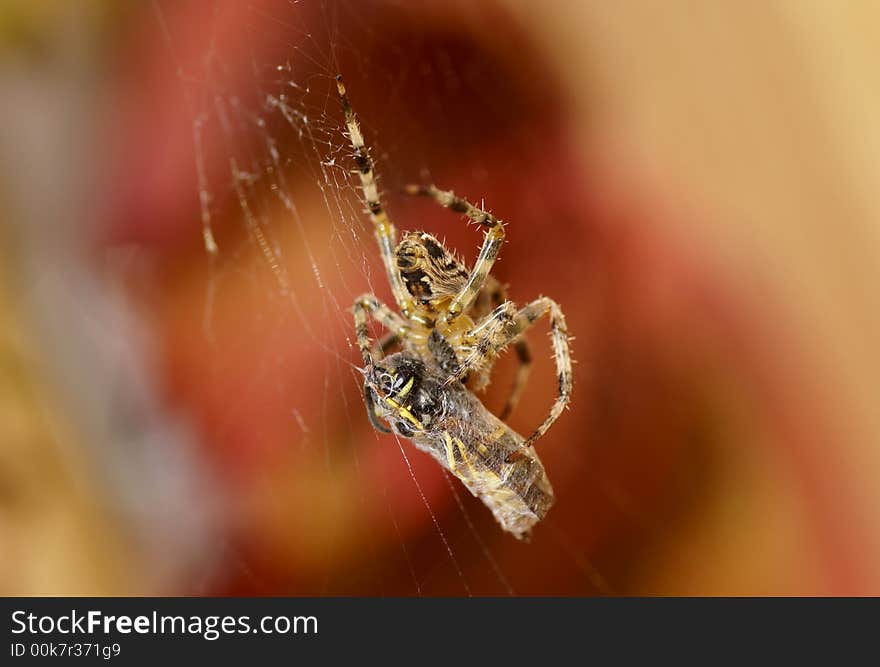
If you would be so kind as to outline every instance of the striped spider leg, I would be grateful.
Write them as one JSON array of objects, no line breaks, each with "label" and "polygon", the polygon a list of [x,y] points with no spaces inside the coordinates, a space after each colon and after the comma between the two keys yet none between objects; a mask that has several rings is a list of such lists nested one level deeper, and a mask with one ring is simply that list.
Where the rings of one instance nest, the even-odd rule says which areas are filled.
[{"label": "striped spider leg", "polygon": [[449,324],[470,307],[483,287],[494,263],[505,237],[504,224],[493,215],[476,207],[466,200],[449,191],[440,190],[432,185],[427,186],[409,185],[404,190],[409,194],[429,197],[442,206],[452,211],[463,214],[484,229],[484,241],[473,269],[464,284],[446,308],[444,319]]},{"label": "striped spider leg", "polygon": [[[515,377],[502,410],[498,416],[503,421],[509,417],[518,404],[529,378],[532,364],[531,348],[524,334],[512,341],[517,359],[517,367]],[[489,275],[483,288],[472,305],[469,314],[475,321],[481,321],[495,309],[507,301],[507,294],[506,287],[498,282],[493,276]]]},{"label": "striped spider leg", "polygon": [[362,131],[348,99],[341,75],[337,75],[336,80],[338,92],[343,109],[350,142],[355,152],[355,160],[364,198],[370,218],[373,224],[375,235],[392,293],[400,311],[405,317],[409,317],[413,311],[412,302],[408,295],[396,266],[395,251],[397,240],[396,228],[385,211],[380,197],[372,160],[365,144]]},{"label": "striped spider leg", "polygon": [[[407,325],[404,319],[372,295],[364,293],[354,301],[353,309],[357,342],[365,365],[364,374],[369,373],[374,366],[375,362],[384,358],[386,348],[398,339],[406,337]],[[364,387],[364,397],[370,422],[377,431],[388,433],[392,432],[380,422],[376,416],[374,400],[366,381]],[[368,328],[368,321],[370,317],[377,321],[389,331],[389,335],[383,341],[377,342],[370,338]],[[385,342],[389,339],[393,340],[390,344]]]},{"label": "striped spider leg", "polygon": [[[567,329],[564,315],[556,302],[546,297],[540,297],[518,310],[513,302],[507,301],[500,305],[469,332],[466,337],[470,343],[472,351],[448,382],[464,376],[472,368],[481,364],[486,357],[494,358],[509,345],[522,342],[521,336],[541,318],[549,315],[554,357],[558,381],[558,394],[548,415],[527,440],[523,443],[522,448],[531,446],[546,433],[570,402],[573,381],[572,366]],[[518,383],[514,385],[515,400],[523,387]],[[516,349],[522,360],[522,350]]]}]

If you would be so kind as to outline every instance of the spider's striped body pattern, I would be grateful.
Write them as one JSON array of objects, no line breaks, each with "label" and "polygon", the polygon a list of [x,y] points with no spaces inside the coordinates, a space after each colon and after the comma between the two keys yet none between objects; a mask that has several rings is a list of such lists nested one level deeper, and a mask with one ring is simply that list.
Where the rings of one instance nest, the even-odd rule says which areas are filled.
[{"label": "spider's striped body pattern", "polygon": [[[450,192],[432,186],[407,186],[407,193],[428,197],[444,207],[465,216],[484,230],[484,242],[471,270],[435,237],[420,231],[406,233],[400,239],[381,202],[371,159],[340,76],[337,84],[363,195],[399,314],[371,295],[360,296],[353,305],[357,343],[364,361],[364,394],[369,418],[378,431],[398,433],[432,455],[490,508],[501,526],[519,538],[527,537],[533,525],[542,519],[554,502],[553,490],[533,446],[536,440],[545,434],[571,400],[572,368],[565,318],[557,303],[544,296],[519,308],[505,298],[504,288],[489,274],[505,238],[504,225],[496,217]],[[516,405],[529,373],[531,354],[523,333],[543,316],[549,317],[559,393],[548,415],[527,440],[508,427],[503,421]],[[520,363],[513,389],[499,418],[490,413],[473,392],[487,387],[496,357],[512,344]],[[381,342],[369,337],[368,322],[372,316],[390,332]],[[397,344],[401,350],[386,357],[386,352]]]}]

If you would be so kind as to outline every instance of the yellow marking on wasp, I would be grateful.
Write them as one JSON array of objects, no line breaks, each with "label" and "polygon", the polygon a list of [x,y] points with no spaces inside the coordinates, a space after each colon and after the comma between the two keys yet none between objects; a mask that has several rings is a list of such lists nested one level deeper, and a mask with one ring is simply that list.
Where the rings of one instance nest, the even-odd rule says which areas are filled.
[{"label": "yellow marking on wasp", "polygon": [[451,437],[448,433],[444,432],[444,436],[445,440],[447,458],[451,472],[456,472],[456,464],[454,458],[452,447],[452,441]]},{"label": "yellow marking on wasp", "polygon": [[420,430],[424,430],[424,426],[410,411],[409,407],[403,407],[405,408],[400,408],[399,413],[403,416],[415,426]]},{"label": "yellow marking on wasp", "polygon": [[420,430],[424,430],[424,426],[411,412],[409,408],[411,406],[404,407],[389,397],[385,397],[384,399],[386,403],[397,411],[399,415],[400,415],[406,419]]},{"label": "yellow marking on wasp", "polygon": [[461,454],[462,458],[466,464],[473,478],[477,478],[477,473],[473,466],[471,461],[469,457],[466,452],[464,444],[460,439],[456,439],[455,442]]},{"label": "yellow marking on wasp", "polygon": [[485,456],[489,451],[487,447],[482,443],[479,443],[477,446],[478,451],[483,455]]},{"label": "yellow marking on wasp", "polygon": [[412,388],[414,384],[414,377],[410,377],[409,381],[406,384],[400,391],[398,394],[398,398],[404,397],[409,393]]}]

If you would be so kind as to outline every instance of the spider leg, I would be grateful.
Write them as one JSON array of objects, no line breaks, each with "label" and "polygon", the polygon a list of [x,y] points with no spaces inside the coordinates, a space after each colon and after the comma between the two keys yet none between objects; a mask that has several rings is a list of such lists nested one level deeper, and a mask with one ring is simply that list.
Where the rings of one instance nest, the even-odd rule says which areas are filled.
[{"label": "spider leg", "polygon": [[557,303],[548,297],[540,297],[523,307],[517,315],[517,327],[523,331],[531,326],[542,317],[549,316],[553,351],[558,381],[558,393],[548,415],[521,447],[519,451],[531,446],[546,433],[570,402],[573,380],[572,363],[565,317]]},{"label": "spider leg", "polygon": [[390,331],[390,334],[395,340],[403,335],[407,328],[405,320],[371,294],[364,294],[356,299],[353,306],[355,328],[357,340],[365,365],[369,366],[376,360],[382,359],[385,351],[394,342],[378,344],[369,336],[368,325],[368,318],[372,317]]},{"label": "spider leg", "polygon": [[[509,344],[522,342],[521,335],[544,316],[549,316],[554,356],[558,380],[558,392],[557,397],[548,415],[535,431],[521,446],[520,450],[527,448],[546,433],[569,403],[572,389],[572,366],[565,318],[557,303],[545,296],[532,301],[517,312],[512,302],[506,302],[497,308],[470,332],[464,338],[474,340],[473,351],[446,382],[449,383],[464,376],[468,371],[478,365],[486,358],[500,352]],[[530,352],[518,349],[524,369],[520,371],[511,398],[515,406],[525,381],[528,374],[531,358]],[[517,452],[510,455],[515,457]]]},{"label": "spider leg", "polygon": [[472,272],[463,287],[450,303],[445,314],[447,322],[451,322],[471,305],[483,286],[492,268],[505,237],[504,226],[495,216],[476,207],[463,198],[456,196],[453,192],[440,190],[432,185],[427,186],[409,185],[404,190],[409,194],[429,197],[442,206],[451,210],[465,215],[484,229],[484,241]]},{"label": "spider leg", "polygon": [[[498,415],[500,419],[506,420],[517,406],[530,374],[532,358],[529,344],[526,337],[522,336],[513,342],[518,364],[515,378],[502,411]],[[482,289],[473,303],[468,313],[475,321],[481,320],[493,309],[497,307],[507,300],[506,286],[497,281],[493,276],[489,275]]]},{"label": "spider leg", "polygon": [[500,420],[506,420],[516,407],[529,378],[532,363],[532,359],[530,347],[524,337],[514,342],[514,347],[519,363],[513,385],[509,394],[506,402],[499,416]]},{"label": "spider leg", "polygon": [[412,311],[410,299],[397,271],[394,253],[397,242],[397,231],[384,209],[379,192],[372,161],[356,116],[349,102],[341,75],[337,75],[336,79],[338,92],[344,113],[349,139],[355,154],[355,160],[365,202],[374,228],[374,232],[393,295],[401,312],[406,316]]},{"label": "spider leg", "polygon": [[515,331],[517,311],[514,302],[507,301],[496,308],[471,330],[463,336],[462,343],[467,346],[471,347],[471,352],[458,366],[452,374],[446,379],[446,385],[462,380],[469,372],[482,365],[490,356],[492,352],[498,353],[510,343],[519,334]]},{"label": "spider leg", "polygon": [[466,312],[475,322],[480,321],[494,309],[506,301],[507,297],[506,285],[502,284],[496,279],[492,275],[488,275],[482,289],[479,292],[469,308]]},{"label": "spider leg", "polygon": [[[357,341],[366,367],[371,366],[374,361],[382,358],[386,349],[385,342],[389,337],[392,341],[388,347],[402,335],[406,327],[404,320],[372,295],[366,294],[357,298],[353,306],[354,319]],[[392,432],[379,421],[375,411],[374,400],[369,386],[364,383],[364,399],[369,420],[376,430],[385,433]],[[368,319],[371,316],[391,332],[380,345],[369,336]]]}]

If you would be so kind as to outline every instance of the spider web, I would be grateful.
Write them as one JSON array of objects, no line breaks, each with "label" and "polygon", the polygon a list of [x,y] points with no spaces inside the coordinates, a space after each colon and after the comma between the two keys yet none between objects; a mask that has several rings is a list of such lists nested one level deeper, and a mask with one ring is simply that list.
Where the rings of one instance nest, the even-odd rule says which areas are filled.
[{"label": "spider web", "polygon": [[[399,194],[406,182],[435,182],[482,204],[509,222],[509,238],[494,272],[518,303],[552,291],[575,270],[556,269],[545,254],[512,249],[517,242],[536,244],[550,231],[547,197],[557,196],[565,164],[552,150],[552,127],[561,106],[535,55],[502,43],[523,38],[519,27],[497,16],[499,39],[480,40],[480,28],[497,9],[460,4],[444,11],[401,3],[229,2],[180,4],[156,0],[146,41],[172,103],[169,122],[188,129],[180,138],[181,164],[173,190],[176,210],[159,232],[154,308],[169,367],[169,395],[193,416],[206,455],[221,482],[225,538],[215,548],[219,574],[206,590],[228,593],[438,595],[589,594],[613,590],[594,558],[598,539],[573,508],[554,508],[526,545],[499,530],[487,509],[407,441],[373,432],[361,401],[350,303],[366,291],[393,305],[359,192],[333,78],[342,73],[377,167],[382,192],[398,230],[428,229],[472,262],[482,236],[453,215]],[[581,453],[562,471],[566,442],[554,442],[552,429],[543,457],[562,504],[592,502],[576,490],[598,484],[609,498],[611,482],[598,480]],[[521,432],[535,425],[552,401],[556,381],[543,334],[531,334],[537,362],[523,405],[510,423]],[[513,359],[503,358],[484,401],[497,412],[513,379]],[[542,194],[539,174],[547,173],[553,192]]]}]

